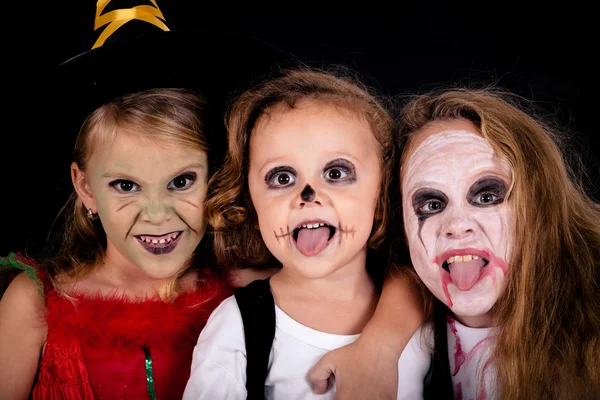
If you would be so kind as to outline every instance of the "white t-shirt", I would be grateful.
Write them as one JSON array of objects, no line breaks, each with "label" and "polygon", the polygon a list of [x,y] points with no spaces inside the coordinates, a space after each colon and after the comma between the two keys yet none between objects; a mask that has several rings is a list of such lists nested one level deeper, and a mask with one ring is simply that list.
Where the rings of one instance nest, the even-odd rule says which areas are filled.
[{"label": "white t-shirt", "polygon": [[471,328],[449,317],[447,327],[448,349],[449,364],[452,375],[452,384],[455,399],[471,400],[480,399],[492,400],[499,397],[496,391],[496,371],[492,361],[491,354],[493,350],[493,343],[492,328]]},{"label": "white t-shirt", "polygon": [[[183,398],[185,400],[236,400],[246,399],[246,351],[242,318],[235,297],[231,296],[214,310],[201,334],[194,350],[191,373]],[[307,399],[333,399],[334,390],[330,390],[321,395],[314,394],[307,376],[308,372],[327,352],[349,344],[358,339],[359,335],[338,335],[321,332],[298,323],[276,306],[276,330],[269,361],[269,371],[265,384],[265,400],[276,399],[294,400]],[[421,346],[420,329],[409,342],[399,360],[399,374],[398,399],[421,399],[423,394],[423,381],[429,369],[431,360],[431,352],[425,345]]]}]

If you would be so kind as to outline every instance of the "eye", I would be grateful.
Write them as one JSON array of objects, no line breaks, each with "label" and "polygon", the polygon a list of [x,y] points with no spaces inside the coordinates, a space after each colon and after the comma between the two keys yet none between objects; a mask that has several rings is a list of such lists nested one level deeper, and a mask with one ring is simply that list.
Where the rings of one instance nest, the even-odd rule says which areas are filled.
[{"label": "eye", "polygon": [[339,167],[334,167],[329,169],[325,171],[325,176],[327,180],[341,180],[347,177],[348,173],[345,168]]},{"label": "eye", "polygon": [[187,173],[178,176],[168,183],[167,188],[171,190],[182,191],[187,189],[192,186],[195,181],[197,177],[195,173]]},{"label": "eye", "polygon": [[414,193],[412,199],[412,203],[415,213],[420,219],[424,219],[442,212],[444,211],[448,203],[448,198],[442,191],[431,188],[423,188]]},{"label": "eye", "polygon": [[473,200],[474,203],[483,205],[490,204],[495,204],[499,200],[498,196],[495,195],[491,193],[483,193],[479,195]]},{"label": "eye", "polygon": [[292,170],[285,167],[276,168],[268,172],[265,177],[265,181],[268,187],[273,188],[284,188],[292,186],[295,183],[296,179],[294,172]]},{"label": "eye", "polygon": [[128,193],[135,192],[140,190],[139,185],[129,180],[126,180],[121,179],[110,182],[109,185],[114,188],[120,193]]},{"label": "eye", "polygon": [[433,199],[426,201],[419,209],[418,207],[417,213],[421,215],[431,215],[436,214],[444,210],[446,205],[445,203],[437,199]]},{"label": "eye", "polygon": [[354,165],[350,161],[343,158],[338,158],[327,163],[324,168],[323,172],[323,176],[325,180],[331,183],[338,184],[348,184],[356,181],[356,171]]},{"label": "eye", "polygon": [[492,206],[503,202],[507,193],[507,186],[505,182],[498,178],[493,176],[489,176],[480,179],[472,185],[467,196],[469,203],[475,206],[483,207]]},{"label": "eye", "polygon": [[275,174],[275,176],[271,179],[271,183],[273,186],[282,187],[288,186],[293,183],[295,182],[295,177],[291,174],[287,172],[280,172]]}]

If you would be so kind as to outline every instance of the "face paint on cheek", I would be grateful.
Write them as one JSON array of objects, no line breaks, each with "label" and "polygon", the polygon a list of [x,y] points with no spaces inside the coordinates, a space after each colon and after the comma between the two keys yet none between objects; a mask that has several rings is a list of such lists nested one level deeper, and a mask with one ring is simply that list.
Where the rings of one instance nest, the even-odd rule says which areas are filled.
[{"label": "face paint on cheek", "polygon": [[116,211],[118,212],[125,208],[126,207],[136,202],[134,201],[136,200],[132,200],[132,201],[126,203],[122,205],[118,208],[117,209]]},{"label": "face paint on cheek", "polygon": [[343,228],[342,229],[342,225],[341,220],[338,226],[337,230],[338,229],[340,233],[339,238],[339,244],[341,245],[343,236],[345,237],[351,233],[352,237],[353,239],[356,232],[356,231],[354,227],[345,226],[347,227]]},{"label": "face paint on cheek", "polygon": [[136,224],[140,218],[140,212],[138,212],[135,217],[125,235],[124,240],[125,241],[130,235],[131,231]]},{"label": "face paint on cheek", "polygon": [[429,258],[429,256],[427,253],[427,249],[422,238],[422,229],[427,218],[427,216],[421,215],[422,216],[417,216],[418,220],[418,236],[421,243],[426,252],[426,254]]},{"label": "face paint on cheek", "polygon": [[448,285],[453,282],[452,281],[450,274],[442,272],[441,277],[442,286],[446,297],[448,307],[452,308],[453,304],[448,288]]},{"label": "face paint on cheek", "polygon": [[289,228],[289,224],[288,226],[287,224],[285,232],[281,226],[280,229],[280,234],[278,234],[274,229],[273,233],[278,243],[280,242],[280,238],[282,240],[286,240],[289,247],[291,248],[292,246],[291,240],[292,236],[292,233]]},{"label": "face paint on cheek", "polygon": [[416,191],[412,196],[412,207],[418,220],[418,236],[425,250],[427,250],[422,237],[422,231],[425,221],[429,218],[441,212],[445,209],[445,206],[448,202],[448,198],[442,191],[435,189],[424,188]]}]

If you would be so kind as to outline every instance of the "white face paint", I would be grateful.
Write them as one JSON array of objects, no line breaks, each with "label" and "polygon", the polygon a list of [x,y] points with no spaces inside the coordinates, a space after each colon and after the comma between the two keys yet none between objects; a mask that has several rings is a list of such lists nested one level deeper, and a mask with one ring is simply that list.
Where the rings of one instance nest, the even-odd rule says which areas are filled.
[{"label": "white face paint", "polygon": [[283,265],[283,271],[296,277],[312,279],[348,275],[349,271],[364,271],[368,239],[372,229],[381,178],[381,163],[376,141],[368,125],[350,112],[329,105],[308,101],[301,101],[293,109],[275,108],[259,121],[251,137],[248,179],[251,198],[257,214],[261,234],[268,249]]},{"label": "white face paint", "polygon": [[505,199],[511,180],[511,170],[509,165],[495,155],[492,147],[480,134],[473,124],[465,120],[448,120],[429,125],[418,134],[417,145],[402,167],[402,199],[404,223],[412,261],[416,271],[424,283],[436,297],[448,306],[460,321],[466,325],[480,327],[492,324],[492,308],[505,288],[506,263],[510,255],[513,231],[513,208]]}]

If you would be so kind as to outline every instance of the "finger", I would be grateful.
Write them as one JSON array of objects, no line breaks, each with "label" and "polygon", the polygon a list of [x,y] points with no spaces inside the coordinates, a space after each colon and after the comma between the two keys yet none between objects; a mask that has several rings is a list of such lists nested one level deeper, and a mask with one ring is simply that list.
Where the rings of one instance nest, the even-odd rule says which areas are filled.
[{"label": "finger", "polygon": [[335,369],[333,361],[333,357],[328,353],[319,360],[315,366],[309,371],[308,376],[309,380],[313,386],[313,392],[316,394],[322,394],[327,390],[328,384],[329,379],[332,378],[335,373]]}]

